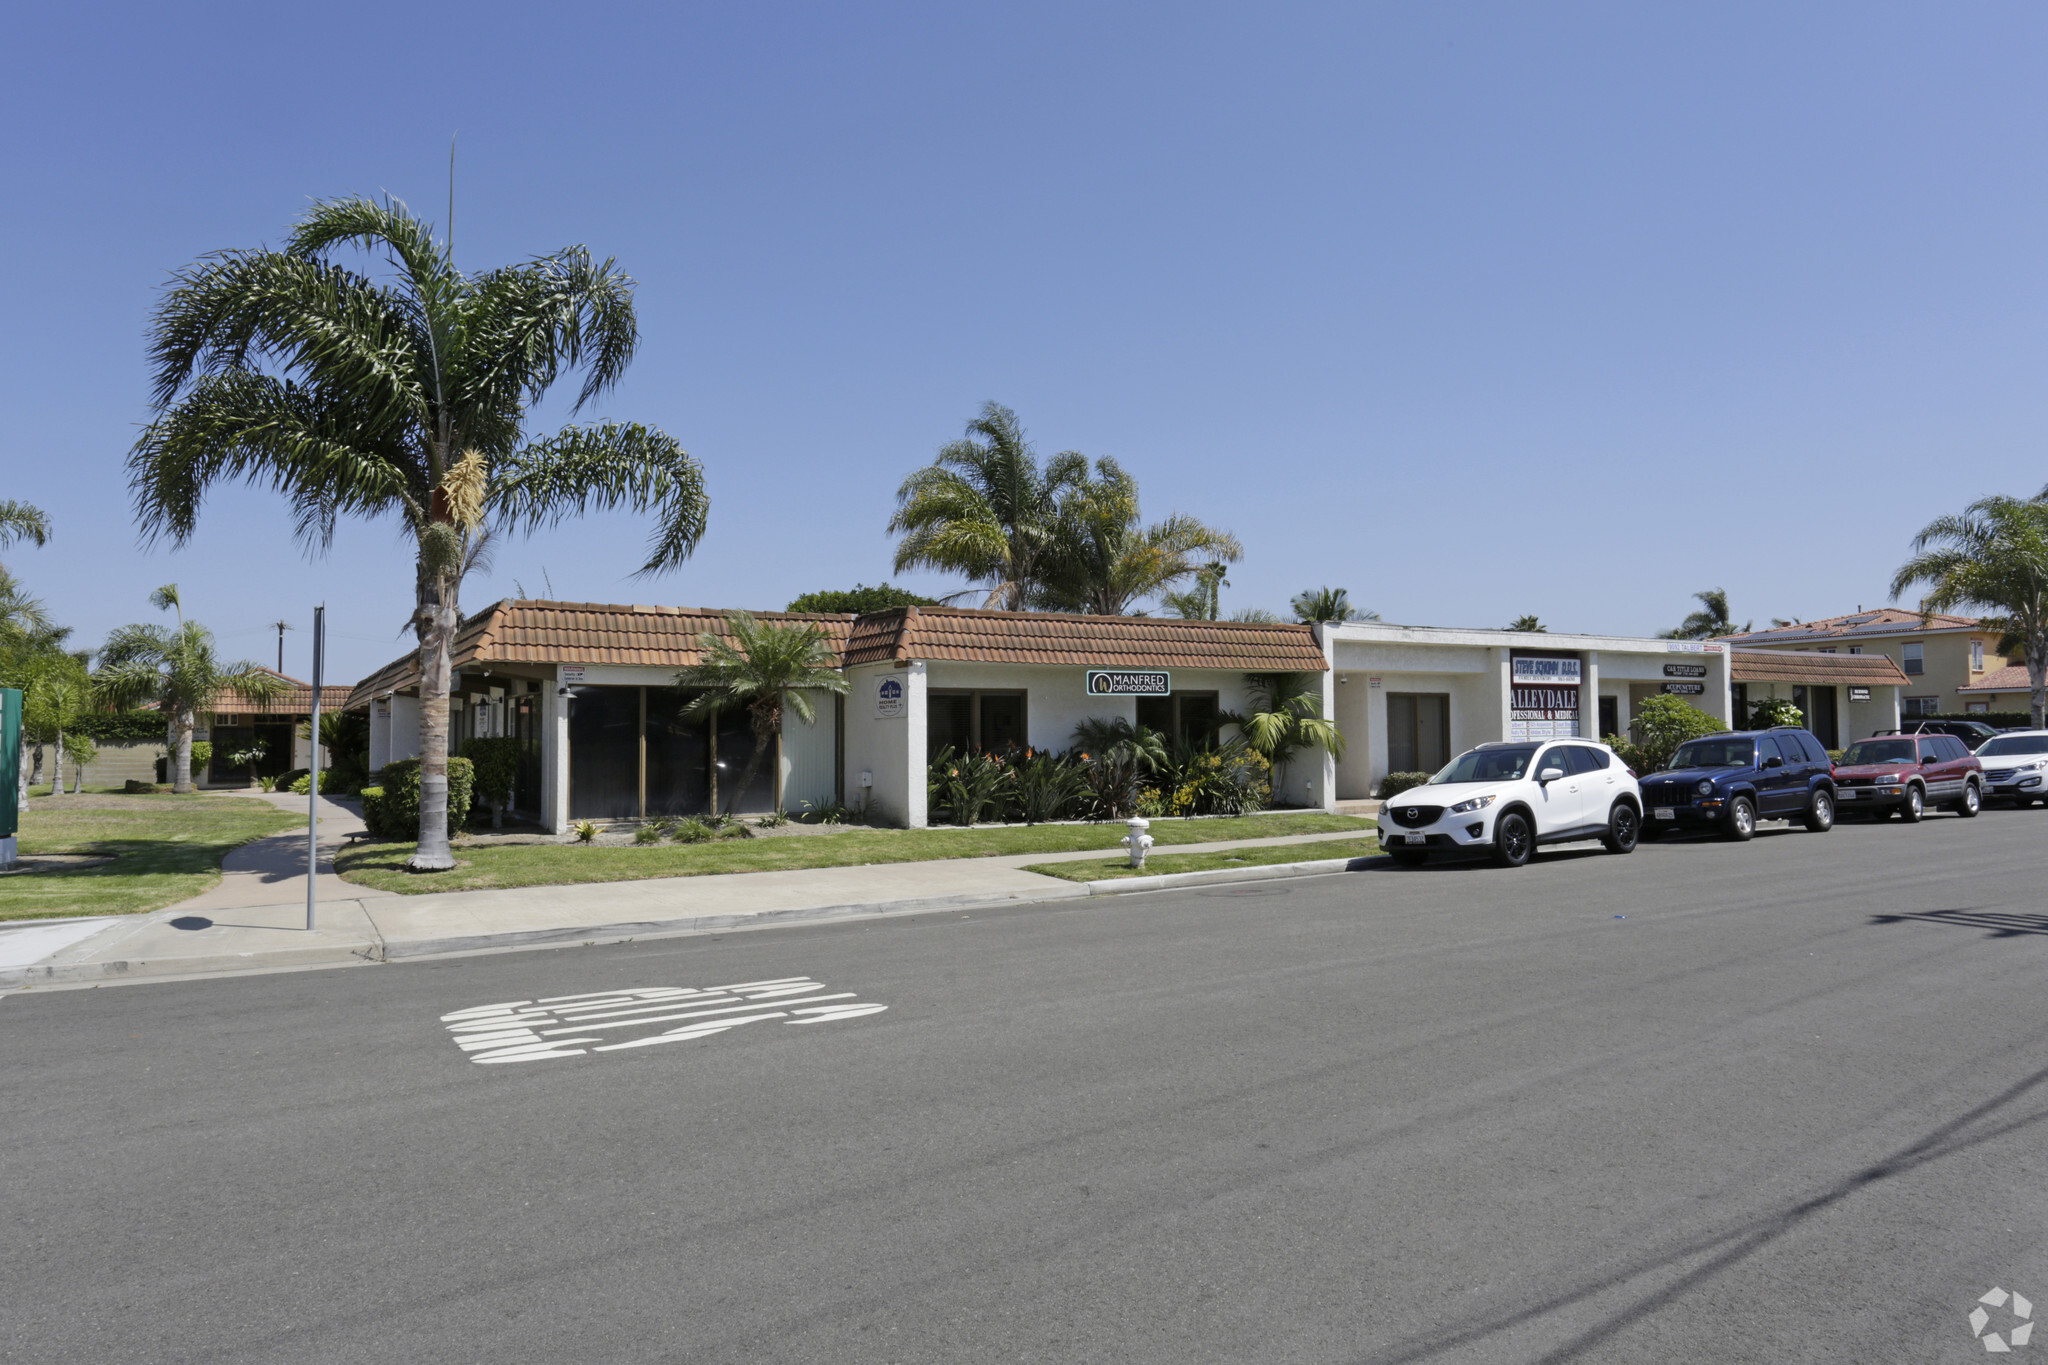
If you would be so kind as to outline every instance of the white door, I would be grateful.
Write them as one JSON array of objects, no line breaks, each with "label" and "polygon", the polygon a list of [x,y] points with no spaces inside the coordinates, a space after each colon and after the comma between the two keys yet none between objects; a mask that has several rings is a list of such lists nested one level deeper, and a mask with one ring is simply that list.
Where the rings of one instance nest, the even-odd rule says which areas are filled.
[{"label": "white door", "polygon": [[1547,769],[1563,774],[1548,782],[1539,782],[1534,801],[1538,836],[1542,838],[1584,823],[1585,798],[1582,790],[1588,780],[1585,774],[1577,772],[1565,745],[1552,745],[1540,752],[1530,774],[1538,780]]}]

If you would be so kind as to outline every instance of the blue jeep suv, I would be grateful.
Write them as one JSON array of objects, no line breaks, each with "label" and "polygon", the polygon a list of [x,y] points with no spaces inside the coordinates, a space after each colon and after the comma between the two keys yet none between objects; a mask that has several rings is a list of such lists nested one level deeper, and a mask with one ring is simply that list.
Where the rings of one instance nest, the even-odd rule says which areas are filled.
[{"label": "blue jeep suv", "polygon": [[1799,820],[1813,832],[1824,832],[1835,824],[1836,798],[1830,758],[1813,734],[1795,727],[1778,727],[1765,731],[1729,732],[1692,740],[1678,747],[1667,769],[1640,780],[1644,810],[1642,837],[1654,839],[1671,830],[1714,830],[1735,841],[1752,839],[1759,819]]}]

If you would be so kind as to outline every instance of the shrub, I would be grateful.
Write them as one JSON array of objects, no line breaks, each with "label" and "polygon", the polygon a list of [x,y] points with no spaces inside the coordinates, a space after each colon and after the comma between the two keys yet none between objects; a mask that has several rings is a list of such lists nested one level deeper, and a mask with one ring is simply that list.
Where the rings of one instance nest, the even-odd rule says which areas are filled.
[{"label": "shrub", "polygon": [[1085,787],[1085,778],[1076,759],[1048,751],[1027,749],[1022,760],[1013,765],[1014,779],[1010,794],[1013,808],[1024,822],[1031,824],[1070,817]]},{"label": "shrub", "polygon": [[[386,765],[379,773],[377,786],[362,789],[365,823],[376,838],[398,841],[417,839],[419,815],[419,759],[409,759]],[[471,804],[472,766],[467,758],[451,757],[448,761],[448,814],[450,835],[458,831],[466,819]],[[372,791],[377,814],[372,816]]]},{"label": "shrub", "polygon": [[168,785],[134,779],[128,779],[124,781],[123,793],[132,794],[161,794],[169,790]]},{"label": "shrub", "polygon": [[[320,776],[322,794],[331,796],[351,793],[352,787],[345,775],[323,770]],[[288,787],[280,788],[298,795],[310,795],[312,778],[309,771],[299,770],[298,774]],[[412,833],[416,835],[416,816]]]},{"label": "shrub", "polygon": [[207,741],[194,741],[191,745],[191,770],[195,777],[207,770],[213,755],[213,745]]},{"label": "shrub", "polygon": [[594,821],[584,820],[576,823],[573,828],[577,842],[588,845],[593,843],[600,830]]},{"label": "shrub", "polygon": [[1380,784],[1379,799],[1389,800],[1410,789],[1423,785],[1428,782],[1431,775],[1420,771],[1389,772]]},{"label": "shrub", "polygon": [[858,584],[851,590],[830,590],[806,593],[793,600],[786,609],[791,612],[870,613],[906,606],[938,606],[936,600],[885,584],[872,587]]},{"label": "shrub", "polygon": [[1271,799],[1270,762],[1238,738],[1213,747],[1178,742],[1169,749],[1167,761],[1157,769],[1166,813],[1186,817],[1215,814],[1236,815],[1262,810]]},{"label": "shrub", "polygon": [[694,844],[711,841],[717,836],[712,827],[699,818],[689,818],[676,823],[670,835],[676,843]]},{"label": "shrub", "polygon": [[637,845],[650,845],[660,843],[663,837],[663,830],[657,825],[644,824],[636,828],[632,841]]},{"label": "shrub", "polygon": [[474,788],[476,799],[491,808],[493,828],[502,827],[503,812],[510,807],[520,758],[520,741],[513,737],[481,737],[464,740],[460,754],[474,765]]},{"label": "shrub", "polygon": [[1133,815],[1150,820],[1162,817],[1166,814],[1166,803],[1159,790],[1153,787],[1146,787],[1141,789],[1134,805]]},{"label": "shrub", "polygon": [[789,823],[789,817],[785,811],[778,809],[757,819],[755,823],[757,828],[776,828],[781,827]]},{"label": "shrub", "polygon": [[275,780],[275,789],[281,791],[293,791],[298,790],[295,784],[301,779],[309,776],[309,769],[293,768],[277,776]]},{"label": "shrub", "polygon": [[1648,697],[1637,709],[1631,726],[1634,742],[1610,735],[1606,741],[1638,776],[1662,770],[1675,750],[1688,740],[1719,732],[1726,728],[1719,719],[1700,710],[1674,694]]},{"label": "shrub", "polygon": [[928,798],[932,807],[948,809],[954,825],[965,826],[990,818],[999,819],[1007,805],[1007,798],[1015,776],[1011,767],[1003,758],[984,754],[957,754],[949,745],[935,756],[928,771]]},{"label": "shrub", "polygon": [[67,741],[71,735],[84,736],[105,743],[125,744],[146,743],[165,743],[167,735],[167,718],[161,711],[137,709],[117,712],[89,713],[75,717],[67,728]]},{"label": "shrub", "polygon": [[1777,726],[1805,727],[1806,718],[1803,712],[1789,700],[1776,698],[1763,698],[1752,704],[1747,729],[1767,729]]}]

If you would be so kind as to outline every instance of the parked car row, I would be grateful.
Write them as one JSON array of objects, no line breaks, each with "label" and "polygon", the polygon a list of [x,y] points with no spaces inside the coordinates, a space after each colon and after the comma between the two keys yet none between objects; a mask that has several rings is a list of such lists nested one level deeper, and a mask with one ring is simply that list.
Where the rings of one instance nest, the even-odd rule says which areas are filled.
[{"label": "parked car row", "polygon": [[1935,808],[1974,818],[1987,799],[2048,804],[2048,731],[2007,732],[1986,740],[1975,754],[1954,734],[1931,731],[1858,740],[1835,763],[1814,735],[1796,726],[1712,735],[1680,745],[1667,768],[1639,779],[1607,745],[1576,739],[1488,743],[1460,755],[1428,781],[1386,802],[1378,818],[1381,848],[1398,863],[1417,866],[1435,855],[1484,853],[1503,866],[1521,866],[1543,845],[1598,839],[1610,852],[1629,853],[1641,841],[1684,830],[1717,832],[1733,840],[1751,839],[1760,820],[1796,821],[1812,832],[1827,832],[1843,809],[1915,823]]}]

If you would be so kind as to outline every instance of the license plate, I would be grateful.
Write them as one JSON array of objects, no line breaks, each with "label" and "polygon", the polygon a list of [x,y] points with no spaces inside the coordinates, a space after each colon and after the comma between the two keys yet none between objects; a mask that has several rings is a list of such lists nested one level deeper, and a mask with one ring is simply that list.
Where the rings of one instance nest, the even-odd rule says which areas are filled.
[{"label": "license plate", "polygon": [[1428,835],[1420,833],[1409,833],[1402,836],[1403,842],[1410,844],[1426,844]]},{"label": "license plate", "polygon": [[1838,790],[1837,795],[1840,800],[1848,800],[1857,799],[1859,795],[1858,791],[1850,790]]},{"label": "license plate", "polygon": [[1675,808],[1654,808],[1653,813],[1653,818],[1662,821],[1675,820]]}]

